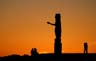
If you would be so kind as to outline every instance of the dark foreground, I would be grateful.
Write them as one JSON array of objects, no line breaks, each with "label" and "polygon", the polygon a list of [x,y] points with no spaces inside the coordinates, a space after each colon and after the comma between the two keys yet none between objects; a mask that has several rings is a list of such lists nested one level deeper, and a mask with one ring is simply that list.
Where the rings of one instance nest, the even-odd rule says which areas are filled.
[{"label": "dark foreground", "polygon": [[[17,55],[13,55],[2,57],[0,57],[0,61],[54,61],[55,57],[54,59],[54,54],[50,53],[51,54],[41,54],[34,56],[30,56],[26,55],[22,56]],[[63,55],[62,53],[61,60],[59,61],[96,61],[96,53],[82,54],[84,53],[64,53]],[[56,60],[55,59],[55,61],[56,61]]]}]

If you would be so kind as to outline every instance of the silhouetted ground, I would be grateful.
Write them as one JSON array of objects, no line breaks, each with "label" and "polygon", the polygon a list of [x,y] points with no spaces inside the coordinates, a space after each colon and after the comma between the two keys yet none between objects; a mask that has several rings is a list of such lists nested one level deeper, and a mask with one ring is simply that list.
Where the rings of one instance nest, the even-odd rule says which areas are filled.
[{"label": "silhouetted ground", "polygon": [[[55,57],[54,59],[54,54],[52,53],[48,53],[50,54],[38,54],[40,55],[33,57],[35,56],[30,56],[26,55],[22,56],[17,55],[13,55],[2,57],[0,57],[0,61],[54,61]],[[96,61],[96,53],[82,54],[84,53],[63,53],[61,58],[62,60],[63,61]]]}]

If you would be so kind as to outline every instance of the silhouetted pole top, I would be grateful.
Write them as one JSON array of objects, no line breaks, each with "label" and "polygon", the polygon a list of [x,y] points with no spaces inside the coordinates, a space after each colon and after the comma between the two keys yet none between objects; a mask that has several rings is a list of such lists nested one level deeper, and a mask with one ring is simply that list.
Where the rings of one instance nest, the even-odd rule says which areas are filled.
[{"label": "silhouetted pole top", "polygon": [[48,22],[47,23],[51,25],[54,25],[55,27],[55,32],[56,38],[61,38],[61,17],[60,13],[57,13],[55,16],[55,24]]},{"label": "silhouetted pole top", "polygon": [[88,47],[88,46],[87,42],[84,42],[84,48],[87,49]]}]

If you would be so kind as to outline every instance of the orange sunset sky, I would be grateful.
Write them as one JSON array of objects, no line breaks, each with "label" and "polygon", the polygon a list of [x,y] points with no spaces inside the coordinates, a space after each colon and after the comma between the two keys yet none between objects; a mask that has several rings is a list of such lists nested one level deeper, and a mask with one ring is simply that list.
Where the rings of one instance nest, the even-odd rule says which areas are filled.
[{"label": "orange sunset sky", "polygon": [[37,48],[38,52],[41,53],[46,53],[44,52],[53,53],[54,51],[54,40],[55,36],[54,31],[54,27],[51,26],[46,23],[48,21],[53,22],[54,24],[55,18],[55,14],[57,13],[61,13],[62,29],[62,52],[65,53],[83,53],[83,44],[86,40],[88,43],[88,47],[89,47],[88,51],[91,53],[96,53],[96,0],[0,0],[0,56],[4,56],[13,54],[17,54],[21,55],[26,54],[30,55],[30,52],[31,48]]}]

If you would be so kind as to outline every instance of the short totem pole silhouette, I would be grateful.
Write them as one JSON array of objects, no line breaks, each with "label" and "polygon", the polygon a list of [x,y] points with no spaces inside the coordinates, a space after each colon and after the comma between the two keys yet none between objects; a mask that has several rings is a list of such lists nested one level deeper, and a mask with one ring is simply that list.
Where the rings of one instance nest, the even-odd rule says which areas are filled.
[{"label": "short totem pole silhouette", "polygon": [[87,42],[84,42],[84,53],[87,54],[88,52],[88,46]]}]

